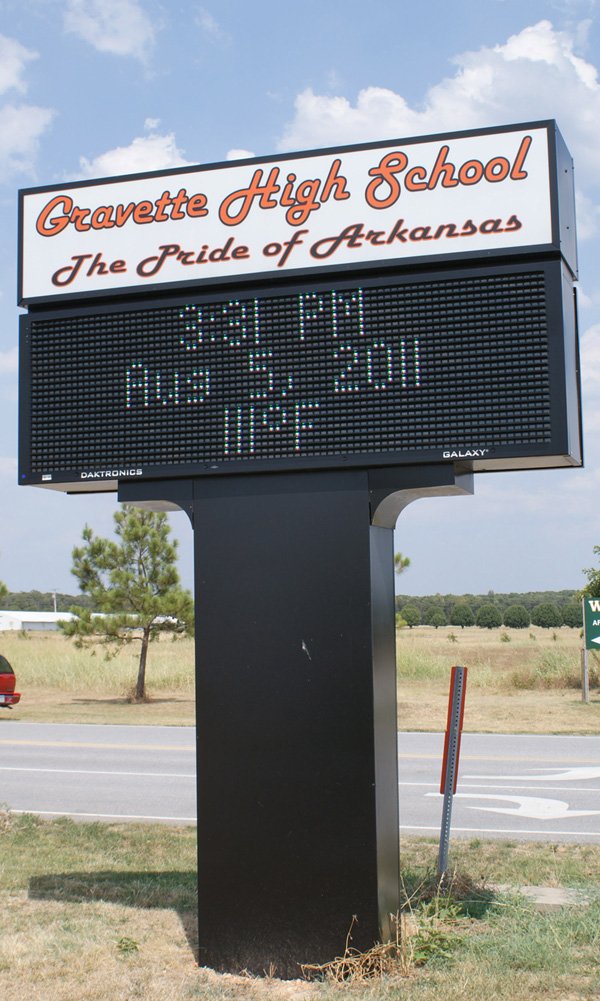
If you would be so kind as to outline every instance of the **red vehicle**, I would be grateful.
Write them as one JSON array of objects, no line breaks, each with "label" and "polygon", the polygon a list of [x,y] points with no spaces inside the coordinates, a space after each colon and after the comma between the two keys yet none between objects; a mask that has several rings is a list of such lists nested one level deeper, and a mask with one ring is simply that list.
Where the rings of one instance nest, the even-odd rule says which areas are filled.
[{"label": "red vehicle", "polygon": [[0,707],[9,708],[19,702],[21,697],[20,693],[15,692],[16,679],[13,669],[6,658],[0,655]]}]

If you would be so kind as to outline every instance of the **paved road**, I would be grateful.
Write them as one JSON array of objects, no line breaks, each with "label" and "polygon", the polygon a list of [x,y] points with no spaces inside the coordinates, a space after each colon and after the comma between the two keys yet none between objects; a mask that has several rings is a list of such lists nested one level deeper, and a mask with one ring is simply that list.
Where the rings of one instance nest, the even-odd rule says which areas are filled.
[{"label": "paved road", "polygon": [[[519,839],[600,843],[600,737],[463,734],[458,787],[452,810],[452,837],[507,837]],[[399,748],[401,830],[408,834],[439,836],[442,798],[439,791],[443,734],[400,734]]]},{"label": "paved road", "polygon": [[196,823],[195,786],[195,729],[187,727],[155,727],[12,723],[0,721],[0,804],[6,805],[16,812],[30,812],[42,815],[68,815],[84,819],[110,819]]},{"label": "paved road", "polygon": [[[191,728],[32,724],[0,718],[0,804],[18,812],[31,812],[43,815],[68,815],[84,819],[130,820],[194,823],[196,816],[195,791],[195,731]],[[600,737],[463,735],[458,794],[454,801],[452,831],[453,837],[498,837],[600,843]],[[399,736],[401,830],[407,834],[439,835],[441,799],[438,791],[443,738],[441,734],[403,734]]]}]

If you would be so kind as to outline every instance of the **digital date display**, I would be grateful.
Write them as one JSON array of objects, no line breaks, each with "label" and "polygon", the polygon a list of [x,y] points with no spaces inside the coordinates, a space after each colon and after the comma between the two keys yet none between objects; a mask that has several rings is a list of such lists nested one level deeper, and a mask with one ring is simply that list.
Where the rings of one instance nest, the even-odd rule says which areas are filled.
[{"label": "digital date display", "polygon": [[556,336],[547,303],[547,266],[469,270],[429,278],[403,275],[389,279],[248,293],[161,299],[139,305],[71,309],[23,317],[22,354],[26,376],[21,409],[21,482],[88,484],[133,476],[165,476],[449,460],[549,454],[553,447],[554,387],[549,343]]}]

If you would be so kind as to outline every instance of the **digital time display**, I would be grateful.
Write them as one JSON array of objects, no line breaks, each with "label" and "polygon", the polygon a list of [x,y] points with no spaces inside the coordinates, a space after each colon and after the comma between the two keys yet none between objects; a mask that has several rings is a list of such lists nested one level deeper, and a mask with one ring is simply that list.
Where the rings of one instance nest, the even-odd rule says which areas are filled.
[{"label": "digital time display", "polygon": [[[476,469],[578,464],[577,401],[573,305],[556,290],[564,287],[559,262],[547,262],[461,269],[421,276],[402,274],[362,281],[319,284],[186,297],[165,296],[146,303],[33,312],[22,320],[21,481],[72,490],[114,488],[118,479],[441,461],[459,462]],[[570,347],[565,348],[564,316],[568,316]]]}]

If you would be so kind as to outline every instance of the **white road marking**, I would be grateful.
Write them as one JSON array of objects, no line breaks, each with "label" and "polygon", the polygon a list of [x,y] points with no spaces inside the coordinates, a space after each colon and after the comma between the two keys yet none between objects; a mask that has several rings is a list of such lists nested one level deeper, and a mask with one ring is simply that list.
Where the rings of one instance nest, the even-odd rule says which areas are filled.
[{"label": "white road marking", "polygon": [[[495,754],[475,754],[461,751],[460,761],[482,762],[486,761],[499,762],[513,762],[523,763],[523,755]],[[439,752],[435,753],[416,752],[412,753],[399,751],[398,756],[399,760],[408,760],[433,761],[440,762],[442,754],[441,747]],[[598,755],[592,757],[571,757],[568,762],[573,764],[598,766]],[[526,759],[531,763],[536,762],[545,763],[553,756],[538,757],[528,754]],[[463,741],[472,734],[463,733]],[[596,740],[596,737],[585,737],[580,739]],[[495,734],[490,736],[496,738],[501,735]],[[549,767],[560,768],[560,764]],[[557,753],[556,758],[563,757]],[[552,739],[558,739],[555,734]],[[513,742],[515,737],[511,735]]]},{"label": "white road marking", "polygon": [[[546,837],[549,836],[568,836],[570,840],[575,837],[591,837],[600,838],[600,833],[596,831],[549,830],[535,830],[500,828],[480,828],[459,827],[452,824],[452,832],[469,833],[477,835],[493,834],[512,835],[538,835]],[[401,831],[413,831],[440,832],[440,826],[431,826],[401,825]]]},{"label": "white road marking", "polygon": [[114,771],[74,769],[47,768],[39,767],[4,766],[0,766],[0,771],[23,772],[46,773],[85,775],[100,775],[157,778],[196,778],[195,773],[166,773]]},{"label": "white road marking", "polygon": [[[564,792],[564,787],[541,786],[533,785],[524,786],[522,785],[513,785],[507,781],[497,785],[493,783],[486,782],[472,783],[470,784],[462,782],[459,777],[459,786],[460,790],[485,788],[486,789],[539,791],[549,792],[551,791]],[[434,788],[439,789],[440,781],[426,782],[406,782],[402,781],[398,783],[399,787],[411,787]],[[592,793],[600,791],[597,787],[591,786],[587,787],[569,787],[568,791],[570,794],[575,793]]]},{"label": "white road marking", "polygon": [[84,817],[102,819],[118,820],[165,821],[187,823],[196,823],[197,817],[179,817],[136,815],[124,815],[113,813],[104,814],[59,810],[47,811],[36,809],[13,809],[9,807],[9,813],[20,814],[28,814],[59,817],[61,816],[74,817]]},{"label": "white road marking", "polygon": [[[532,819],[544,820],[567,819],[573,817],[590,816],[600,814],[600,810],[570,810],[569,803],[559,800],[525,796],[507,796],[491,794],[457,793],[455,799],[459,798],[501,801],[516,803],[517,807],[487,807],[476,805],[472,806],[468,805],[467,808],[510,815],[526,817]],[[435,796],[440,794],[426,793],[426,796]]]},{"label": "white road marking", "polygon": [[[596,767],[577,767],[564,770],[556,770],[556,768],[538,769],[535,774],[523,775],[493,775],[494,780],[511,781],[569,781],[593,779],[600,778],[600,766]],[[465,775],[464,780],[485,779],[487,776],[479,775]],[[551,774],[541,774],[544,772],[550,772]]]},{"label": "white road marking", "polygon": [[196,748],[192,745],[148,744],[96,742],[84,741],[49,740],[39,739],[22,739],[0,738],[0,745],[6,745],[16,747],[92,748],[107,750],[144,751],[195,752]]}]

